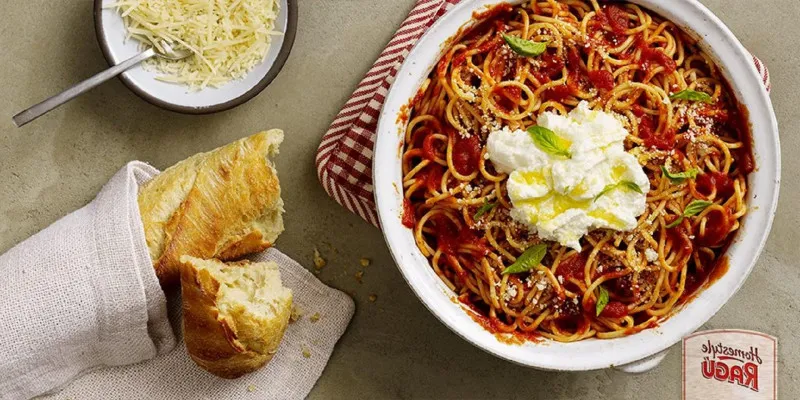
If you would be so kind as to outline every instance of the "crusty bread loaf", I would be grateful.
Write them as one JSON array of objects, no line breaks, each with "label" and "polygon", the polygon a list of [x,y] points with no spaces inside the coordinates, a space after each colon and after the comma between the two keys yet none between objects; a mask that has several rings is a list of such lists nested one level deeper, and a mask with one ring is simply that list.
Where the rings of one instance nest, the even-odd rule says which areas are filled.
[{"label": "crusty bread loaf", "polygon": [[180,257],[186,255],[207,259],[232,260],[270,247],[283,230],[283,206],[277,174],[269,158],[276,154],[284,136],[282,130],[270,130],[240,140],[207,153],[198,154],[169,168],[141,187],[137,197],[150,255],[162,286],[178,283],[180,275]]},{"label": "crusty bread loaf", "polygon": [[216,260],[206,260],[185,256],[181,260],[181,278],[184,337],[188,353],[197,365],[217,376],[232,379],[260,368],[270,360],[276,352],[290,319],[292,304],[292,291],[282,286],[278,267],[274,262],[254,263],[243,261],[226,264]]}]

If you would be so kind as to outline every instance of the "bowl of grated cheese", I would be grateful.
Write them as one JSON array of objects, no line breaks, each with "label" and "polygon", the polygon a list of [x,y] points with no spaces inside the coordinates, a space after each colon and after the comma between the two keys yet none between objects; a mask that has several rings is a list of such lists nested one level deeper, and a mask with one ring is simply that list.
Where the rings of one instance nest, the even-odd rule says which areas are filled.
[{"label": "bowl of grated cheese", "polygon": [[150,47],[158,49],[162,42],[190,50],[193,54],[184,60],[172,61],[155,57],[121,74],[120,78],[126,86],[143,99],[162,108],[188,114],[205,114],[227,110],[249,101],[270,84],[280,71],[289,55],[295,37],[297,21],[297,0],[94,0],[95,27],[102,52],[109,64],[116,65]]}]

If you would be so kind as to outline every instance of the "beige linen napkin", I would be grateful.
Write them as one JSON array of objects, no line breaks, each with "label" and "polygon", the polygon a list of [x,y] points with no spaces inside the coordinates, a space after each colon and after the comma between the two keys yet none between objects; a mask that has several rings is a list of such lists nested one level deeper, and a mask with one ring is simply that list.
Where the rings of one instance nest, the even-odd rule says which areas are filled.
[{"label": "beige linen napkin", "polygon": [[[279,265],[284,285],[292,289],[295,307],[303,314],[298,320],[290,324],[276,356],[265,368],[235,380],[218,378],[197,367],[187,354],[182,343],[174,350],[163,356],[140,364],[96,370],[83,376],[53,396],[43,397],[49,399],[240,399],[244,398],[263,399],[301,399],[306,397],[324,369],[336,343],[348,325],[354,310],[353,300],[344,293],[326,286],[305,269],[287,256],[274,248],[249,258],[254,261],[274,261]],[[176,332],[180,331],[180,307],[179,296],[170,299],[170,319],[176,322]]]},{"label": "beige linen napkin", "polygon": [[[141,162],[131,162],[114,175],[91,203],[58,221],[0,256],[0,297],[5,303],[0,309],[0,399],[27,398],[53,392],[52,398],[91,399],[165,398],[239,398],[246,394],[257,394],[257,398],[294,399],[305,397],[321,374],[336,343],[348,325],[354,311],[354,303],[347,295],[324,285],[300,265],[274,249],[253,256],[253,260],[272,260],[279,264],[285,285],[294,291],[295,304],[307,314],[289,327],[278,354],[266,368],[236,380],[219,379],[196,367],[186,353],[183,344],[177,346],[172,327],[180,331],[180,297],[169,298],[170,312],[150,262],[136,200],[137,188],[159,171]],[[320,318],[314,323],[309,317],[317,312]]]}]

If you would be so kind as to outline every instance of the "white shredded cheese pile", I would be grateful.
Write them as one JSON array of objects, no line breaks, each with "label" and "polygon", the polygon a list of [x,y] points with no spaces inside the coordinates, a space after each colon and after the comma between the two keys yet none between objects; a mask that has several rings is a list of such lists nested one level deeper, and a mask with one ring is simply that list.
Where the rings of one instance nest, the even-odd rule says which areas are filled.
[{"label": "white shredded cheese pile", "polygon": [[162,51],[161,43],[166,42],[175,47],[188,48],[194,55],[182,60],[175,61],[154,57],[145,64],[164,74],[156,77],[160,80],[188,85],[193,90],[199,90],[208,86],[219,87],[232,80],[242,78],[257,64],[263,61],[269,48],[272,35],[282,34],[273,30],[279,9],[278,0],[121,0],[110,6],[116,8],[123,18],[127,31],[127,38],[138,40],[145,48],[154,47]]}]

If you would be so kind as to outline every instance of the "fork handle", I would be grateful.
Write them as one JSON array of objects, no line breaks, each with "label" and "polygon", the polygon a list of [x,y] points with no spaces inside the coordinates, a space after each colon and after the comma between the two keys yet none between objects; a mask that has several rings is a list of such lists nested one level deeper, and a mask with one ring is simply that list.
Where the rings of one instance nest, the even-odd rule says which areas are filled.
[{"label": "fork handle", "polygon": [[132,57],[69,88],[62,92],[39,103],[13,116],[13,120],[16,126],[20,127],[82,94],[125,71],[143,61],[152,57],[156,54],[154,49],[151,48]]}]

